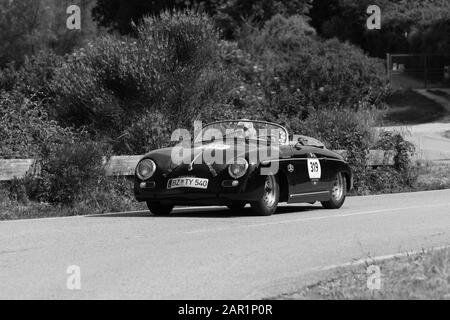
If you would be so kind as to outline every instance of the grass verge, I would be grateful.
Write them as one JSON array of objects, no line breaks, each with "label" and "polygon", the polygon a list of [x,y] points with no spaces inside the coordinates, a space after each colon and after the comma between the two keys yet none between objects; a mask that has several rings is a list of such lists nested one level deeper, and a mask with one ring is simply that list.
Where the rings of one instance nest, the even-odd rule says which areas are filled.
[{"label": "grass verge", "polygon": [[139,203],[134,199],[132,183],[129,179],[123,178],[113,178],[106,182],[106,186],[89,190],[89,193],[85,193],[70,204],[50,203],[41,202],[30,200],[25,191],[22,190],[23,185],[19,182],[16,184],[6,184],[0,185],[0,220],[9,220],[39,218],[59,217],[97,214],[130,211],[143,210],[146,208],[145,204]]},{"label": "grass verge", "polygon": [[450,164],[442,163],[443,164],[426,162],[421,162],[417,164],[417,168],[418,178],[416,184],[416,191],[428,191],[435,190],[450,189]]},{"label": "grass verge", "polygon": [[5,202],[7,201],[0,202],[0,220],[11,220],[28,219],[43,218],[60,217],[77,216],[98,214],[119,212],[145,210],[146,208],[143,204],[122,199],[122,205],[116,207],[110,206],[100,207],[96,207],[86,202],[79,202],[70,206],[64,205],[59,205],[44,203],[30,202],[25,204],[14,201]]},{"label": "grass verge", "polygon": [[319,299],[342,300],[373,299],[386,300],[399,299],[426,300],[430,299],[437,300],[450,300],[450,248],[441,250],[431,251],[404,257],[391,259],[372,264],[380,267],[381,285],[379,290],[369,290],[367,285],[369,277],[373,274],[367,272],[368,265],[362,265],[345,268],[340,268],[330,272],[326,279],[302,288],[296,292],[280,295],[274,299]]}]

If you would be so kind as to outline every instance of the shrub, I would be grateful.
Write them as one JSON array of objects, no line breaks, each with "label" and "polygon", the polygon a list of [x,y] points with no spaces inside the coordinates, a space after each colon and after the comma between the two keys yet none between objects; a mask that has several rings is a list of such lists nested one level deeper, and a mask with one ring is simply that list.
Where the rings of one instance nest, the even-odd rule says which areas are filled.
[{"label": "shrub", "polygon": [[131,210],[142,209],[135,199],[133,191],[133,178],[125,177],[106,177],[101,179],[96,188],[92,190],[89,194],[85,195],[81,201],[76,204],[76,206],[82,206],[86,208],[86,214],[112,212],[122,212]]},{"label": "shrub", "polygon": [[359,49],[347,43],[342,43],[335,39],[324,41],[313,36],[314,32],[308,25],[303,18],[296,16],[285,18],[281,16],[274,16],[261,30],[255,29],[244,30],[239,45],[242,50],[250,54],[250,59],[244,55],[241,60],[246,65],[251,66],[239,68],[244,75],[244,79],[251,79],[259,84],[267,102],[269,115],[275,117],[281,114],[287,117],[294,117],[307,118],[310,108],[331,108],[335,106],[342,108],[352,108],[357,109],[361,103],[378,104],[386,93],[386,84],[383,64],[379,61],[368,57]]},{"label": "shrub", "polygon": [[160,113],[148,111],[138,116],[132,124],[127,128],[122,136],[114,143],[115,147],[115,150],[122,154],[134,153],[139,154],[144,154],[152,150],[166,146],[170,140],[171,136],[171,125],[166,117]]},{"label": "shrub", "polygon": [[103,144],[97,142],[83,141],[78,140],[64,143],[59,145],[50,146],[43,151],[43,157],[41,160],[41,171],[40,176],[29,193],[31,198],[44,202],[70,204],[86,196],[93,191],[104,176],[104,160],[103,156],[107,153]]},{"label": "shrub", "polygon": [[[143,205],[136,202],[132,193],[132,187],[133,183],[130,179],[122,177],[115,178],[102,178],[95,188],[78,200],[70,204],[54,203],[40,203],[33,201],[28,201],[28,194],[23,194],[24,190],[29,186],[27,179],[18,180],[14,183],[21,187],[12,186],[13,182],[4,183],[0,184],[0,206],[2,209],[0,212],[0,220],[39,218],[43,218],[57,216],[64,216],[85,215],[98,214],[110,212],[119,212],[144,209]],[[15,190],[22,190],[18,193],[22,195],[22,200],[18,200]]]},{"label": "shrub", "polygon": [[383,131],[380,135],[379,139],[376,144],[375,148],[383,150],[394,150],[396,154],[394,158],[394,165],[393,169],[398,173],[398,184],[404,187],[413,187],[417,179],[417,172],[412,163],[412,156],[415,152],[415,146],[410,142],[405,140],[402,135],[398,132],[391,132]]},{"label": "shrub", "polygon": [[287,17],[295,15],[303,16],[308,13],[310,6],[310,1],[306,0],[259,0],[253,1],[243,0],[221,1],[217,4],[207,5],[206,9],[213,14],[214,19],[217,25],[221,28],[226,39],[233,39],[239,36],[239,31],[242,27],[246,19],[250,19],[252,24],[258,27],[262,27],[266,22],[275,16],[280,15]]},{"label": "shrub", "polygon": [[[189,124],[201,114],[201,109],[210,107],[223,100],[229,90],[230,77],[224,75],[219,65],[215,63],[218,39],[218,35],[211,21],[205,14],[190,12],[164,12],[160,16],[145,18],[141,25],[137,27],[137,39],[122,37],[106,36],[91,43],[87,48],[75,52],[70,58],[57,72],[51,86],[56,98],[55,110],[60,120],[76,126],[88,126],[92,131],[114,139],[129,134],[129,127],[145,126],[133,123],[149,114],[159,113],[168,119],[169,130]],[[134,138],[133,144],[126,148],[131,152],[137,152],[146,147]],[[115,151],[123,151],[123,144],[114,145]],[[146,135],[151,134],[152,128],[148,126]]]},{"label": "shrub", "polygon": [[185,10],[190,7],[198,8],[212,16],[215,22],[223,31],[225,37],[230,38],[235,37],[245,18],[251,18],[254,24],[262,24],[276,14],[290,15],[295,14],[306,14],[310,6],[310,0],[214,0],[210,1],[200,0],[154,0],[150,1],[134,0],[97,0],[93,13],[96,21],[102,26],[126,34],[134,33],[133,23],[139,22],[145,15],[158,15],[162,12],[169,9]]},{"label": "shrub", "polygon": [[65,129],[59,126],[57,122],[50,120],[41,103],[33,101],[28,98],[21,93],[14,92],[10,93],[5,92],[1,92],[0,97],[0,158],[30,158],[39,157],[41,153],[41,146],[47,145],[57,144],[66,139],[71,139],[75,134],[69,129]]},{"label": "shrub", "polygon": [[450,47],[450,43],[448,35],[450,30],[450,3],[446,0],[418,0],[398,1],[378,0],[377,5],[382,9],[382,28],[376,32],[365,28],[367,15],[362,14],[373,1],[365,0],[356,1],[346,0],[331,1],[327,0],[315,0],[311,11],[312,23],[322,37],[329,38],[335,37],[343,41],[349,41],[361,47],[372,56],[376,56],[384,59],[387,53],[417,53],[448,54]]},{"label": "shrub", "polygon": [[412,156],[415,151],[414,145],[405,140],[401,134],[397,132],[386,132],[382,131],[379,135],[375,142],[370,148],[373,149],[391,151],[395,151],[394,164],[392,167],[388,166],[383,166],[375,168],[365,168],[365,170],[360,172],[356,172],[359,183],[355,189],[355,193],[360,194],[394,193],[397,192],[408,192],[412,190],[416,190],[418,175],[417,169],[412,162]]},{"label": "shrub", "polygon": [[17,72],[17,81],[14,90],[18,91],[37,101],[52,98],[49,88],[49,84],[53,78],[56,70],[58,68],[62,65],[64,59],[50,50],[43,50],[30,57],[25,57],[25,60],[23,64]]}]

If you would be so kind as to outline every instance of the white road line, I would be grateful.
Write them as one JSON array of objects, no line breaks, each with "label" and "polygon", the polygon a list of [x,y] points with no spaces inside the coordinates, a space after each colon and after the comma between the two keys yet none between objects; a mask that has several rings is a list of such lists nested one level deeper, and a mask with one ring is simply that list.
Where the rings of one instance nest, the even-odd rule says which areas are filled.
[{"label": "white road line", "polygon": [[230,227],[221,228],[205,229],[196,230],[192,231],[182,232],[183,234],[187,234],[204,233],[230,230],[251,228],[267,226],[276,225],[295,223],[309,221],[322,220],[332,218],[342,218],[346,217],[368,215],[372,214],[385,213],[390,213],[393,211],[401,211],[414,209],[418,209],[435,208],[449,206],[450,208],[450,203],[443,204],[422,206],[413,206],[400,208],[384,209],[344,214],[340,214],[323,216],[303,218],[288,220],[281,221],[256,224],[243,225]]}]

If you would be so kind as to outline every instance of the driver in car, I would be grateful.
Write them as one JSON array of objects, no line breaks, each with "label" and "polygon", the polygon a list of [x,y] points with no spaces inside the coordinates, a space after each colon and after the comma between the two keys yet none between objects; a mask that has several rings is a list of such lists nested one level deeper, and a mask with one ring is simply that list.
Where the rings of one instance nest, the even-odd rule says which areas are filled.
[{"label": "driver in car", "polygon": [[236,132],[239,133],[243,134],[244,138],[247,139],[256,139],[257,137],[257,132],[252,122],[242,121],[238,123],[236,127]]}]

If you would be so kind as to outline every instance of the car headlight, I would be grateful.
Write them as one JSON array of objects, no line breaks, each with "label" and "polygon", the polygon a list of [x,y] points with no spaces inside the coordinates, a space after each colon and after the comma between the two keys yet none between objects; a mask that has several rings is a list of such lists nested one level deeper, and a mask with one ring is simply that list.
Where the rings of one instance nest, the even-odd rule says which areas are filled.
[{"label": "car headlight", "polygon": [[246,159],[242,158],[237,158],[233,163],[228,166],[228,171],[231,177],[235,178],[233,179],[238,179],[245,175],[248,169],[249,165]]},{"label": "car headlight", "polygon": [[150,159],[143,159],[138,165],[136,169],[136,173],[139,179],[144,180],[146,180],[152,177],[156,170],[156,165],[154,161]]}]

